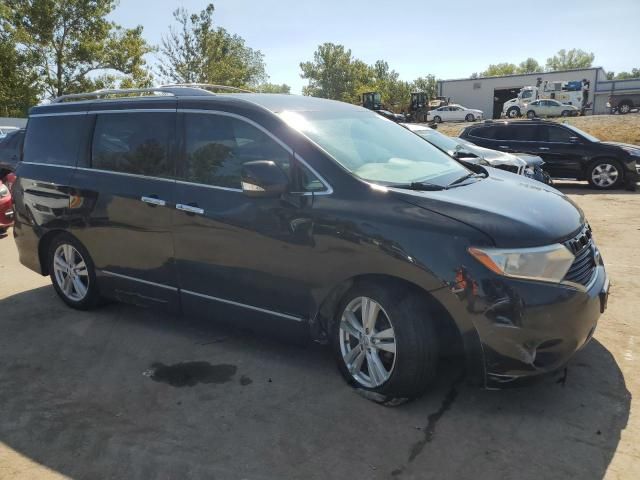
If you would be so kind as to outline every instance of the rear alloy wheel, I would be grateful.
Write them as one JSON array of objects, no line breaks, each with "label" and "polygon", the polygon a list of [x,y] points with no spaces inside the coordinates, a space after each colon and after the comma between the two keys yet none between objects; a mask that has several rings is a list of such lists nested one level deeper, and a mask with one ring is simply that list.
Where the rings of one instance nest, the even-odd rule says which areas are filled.
[{"label": "rear alloy wheel", "polygon": [[49,271],[54,288],[63,301],[72,307],[83,310],[88,309],[96,305],[99,299],[94,266],[86,250],[74,237],[63,233],[54,239],[49,249]]},{"label": "rear alloy wheel", "polygon": [[536,117],[536,115],[535,111],[531,110],[530,109],[527,113],[527,118],[532,119]]},{"label": "rear alloy wheel", "polygon": [[618,109],[619,113],[622,114],[628,114],[631,110],[631,104],[627,102],[622,102],[624,103],[619,104]]},{"label": "rear alloy wheel", "polygon": [[404,294],[402,290],[375,285],[355,285],[345,296],[339,308],[333,335],[335,351],[339,368],[345,379],[368,398],[379,403],[394,405],[419,396],[428,386],[435,374],[437,358],[437,337],[427,311],[418,296]]},{"label": "rear alloy wheel", "polygon": [[473,114],[467,114],[465,118],[466,121],[469,122],[474,122],[475,120],[475,118]]},{"label": "rear alloy wheel", "polygon": [[590,167],[588,174],[589,183],[594,187],[600,189],[609,189],[616,188],[622,181],[622,171],[620,165],[616,162],[612,160],[603,160],[595,163]]},{"label": "rear alloy wheel", "polygon": [[570,113],[568,110],[563,110],[561,114],[562,117],[568,117]]},{"label": "rear alloy wheel", "polygon": [[434,122],[437,123],[441,123],[442,121],[441,117],[439,116],[435,116],[434,118]]}]

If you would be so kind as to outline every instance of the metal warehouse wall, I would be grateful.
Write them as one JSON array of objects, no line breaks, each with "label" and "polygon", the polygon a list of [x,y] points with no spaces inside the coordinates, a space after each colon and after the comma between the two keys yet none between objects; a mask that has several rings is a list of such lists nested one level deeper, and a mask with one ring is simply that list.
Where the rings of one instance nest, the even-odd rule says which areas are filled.
[{"label": "metal warehouse wall", "polygon": [[[548,73],[541,73],[472,79],[452,80],[445,80],[440,82],[440,96],[451,97],[452,101],[467,107],[483,110],[486,118],[491,118],[493,111],[493,98],[495,89],[520,88],[524,86],[535,85],[538,77],[551,81],[578,81],[585,78],[590,81],[591,95],[589,101],[593,101],[596,84],[596,78],[603,80],[607,78],[603,69],[599,68],[583,69]],[[608,113],[604,106],[605,100],[601,109],[598,102],[596,113]]]}]

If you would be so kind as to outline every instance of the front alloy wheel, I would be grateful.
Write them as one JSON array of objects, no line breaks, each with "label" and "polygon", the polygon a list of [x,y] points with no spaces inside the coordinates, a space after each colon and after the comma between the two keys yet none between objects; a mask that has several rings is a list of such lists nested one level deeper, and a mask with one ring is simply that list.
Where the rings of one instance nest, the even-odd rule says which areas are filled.
[{"label": "front alloy wheel", "polygon": [[340,347],[345,366],[354,379],[361,385],[368,388],[375,388],[380,386],[388,380],[393,371],[396,358],[396,342],[394,330],[389,317],[381,306],[375,300],[365,297],[355,297],[344,309],[339,327]]},{"label": "front alloy wheel", "polygon": [[335,320],[332,324],[331,334],[334,352],[340,372],[348,382],[367,398],[385,405],[396,405],[422,394],[429,386],[435,375],[438,357],[438,336],[426,297],[423,293],[410,290],[404,285],[393,282],[376,283],[363,281],[354,285],[344,296],[338,306]]}]

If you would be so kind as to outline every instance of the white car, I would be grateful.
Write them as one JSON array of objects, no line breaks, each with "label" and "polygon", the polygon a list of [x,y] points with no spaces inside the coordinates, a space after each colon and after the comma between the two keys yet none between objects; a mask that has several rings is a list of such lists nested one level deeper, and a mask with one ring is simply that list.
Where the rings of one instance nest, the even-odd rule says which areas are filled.
[{"label": "white car", "polygon": [[449,104],[451,105],[444,106],[428,112],[427,119],[428,121],[432,121],[438,123],[449,121],[464,121],[471,122],[483,119],[483,111],[475,109],[470,109],[460,105],[454,104]]},{"label": "white car", "polygon": [[529,118],[541,117],[568,116],[577,116],[580,111],[576,106],[563,104],[556,100],[546,99],[541,99],[529,103],[526,110],[526,116]]}]

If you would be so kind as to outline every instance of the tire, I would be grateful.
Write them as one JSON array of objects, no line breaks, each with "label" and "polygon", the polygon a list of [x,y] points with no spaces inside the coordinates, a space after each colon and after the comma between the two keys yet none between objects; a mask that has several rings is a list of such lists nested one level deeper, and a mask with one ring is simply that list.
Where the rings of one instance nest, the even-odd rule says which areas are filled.
[{"label": "tire", "polygon": [[597,189],[604,190],[617,188],[623,183],[623,170],[621,165],[617,160],[603,159],[592,162],[587,171],[587,180],[592,187]]},{"label": "tire", "polygon": [[510,107],[507,112],[507,117],[511,118],[515,118],[520,117],[521,113],[519,108],[517,107]]},{"label": "tire", "polygon": [[[337,310],[337,317],[331,330],[332,343],[339,370],[348,383],[369,399],[387,405],[397,405],[421,395],[429,386],[435,377],[438,355],[438,346],[436,329],[423,298],[391,284],[363,283],[354,285],[344,296]],[[367,331],[361,317],[362,311],[375,304],[379,306],[375,319],[368,326],[373,325],[373,329]],[[383,336],[376,336],[372,332],[387,333]],[[376,369],[369,370],[370,365],[379,365]]]},{"label": "tire", "polygon": [[465,118],[465,121],[470,122],[474,122],[475,120],[475,118],[473,114],[467,114]]},{"label": "tire", "polygon": [[435,123],[442,123],[442,120],[440,116],[434,116],[434,119],[433,119]]},{"label": "tire", "polygon": [[7,228],[0,228],[0,236],[5,235],[7,232]]},{"label": "tire", "polygon": [[631,102],[627,101],[624,101],[618,104],[618,112],[621,114],[627,114],[631,112],[632,106]]},{"label": "tire", "polygon": [[[73,308],[81,310],[88,310],[100,304],[100,298],[93,261],[86,249],[79,241],[69,234],[63,233],[54,238],[50,245],[48,255],[48,264],[51,280],[56,292],[65,303]],[[71,274],[71,280],[65,281]],[[72,267],[72,272],[65,270]],[[80,285],[85,286],[84,290]]]},{"label": "tire", "polygon": [[567,117],[571,114],[570,113],[568,110],[564,110],[561,112],[561,116],[563,117]]},{"label": "tire", "polygon": [[527,118],[531,119],[536,118],[536,114],[535,111],[531,110],[529,110],[526,115],[527,117]]}]

